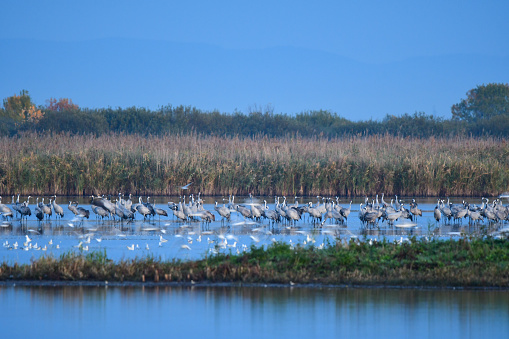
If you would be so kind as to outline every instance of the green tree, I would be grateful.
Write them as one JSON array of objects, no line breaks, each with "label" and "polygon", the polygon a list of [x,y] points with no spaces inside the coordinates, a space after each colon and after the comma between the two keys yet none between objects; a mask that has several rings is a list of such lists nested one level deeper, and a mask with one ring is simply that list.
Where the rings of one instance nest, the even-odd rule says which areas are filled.
[{"label": "green tree", "polygon": [[509,84],[505,84],[489,83],[491,84],[477,86],[475,89],[472,89],[467,92],[467,98],[462,100],[460,103],[453,105],[451,109],[453,118],[457,120],[464,120],[470,122],[476,122],[482,120],[486,120],[501,115],[509,116]]}]

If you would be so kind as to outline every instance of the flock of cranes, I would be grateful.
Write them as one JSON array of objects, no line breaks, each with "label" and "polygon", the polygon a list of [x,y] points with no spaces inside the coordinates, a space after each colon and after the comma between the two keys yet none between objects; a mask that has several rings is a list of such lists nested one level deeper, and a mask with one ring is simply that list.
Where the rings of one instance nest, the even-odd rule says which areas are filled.
[{"label": "flock of cranes", "polygon": [[[464,218],[468,218],[470,223],[477,224],[484,221],[497,223],[509,221],[509,208],[503,205],[501,199],[495,199],[490,204],[489,199],[483,197],[481,207],[464,201],[460,204],[452,204],[448,198],[446,204],[444,200],[438,199],[437,204],[433,211],[433,216],[437,223],[450,223],[452,218],[453,223],[461,223]],[[412,221],[418,217],[422,216],[422,212],[414,198],[409,204],[410,209],[406,208],[403,203],[397,196],[391,200],[390,204],[384,201],[383,194],[379,203],[378,196],[371,203],[367,197],[365,202],[360,204],[359,214],[359,218],[363,224],[369,227],[377,225],[380,221],[386,221],[390,225],[394,225],[394,222],[399,219],[408,219]]]},{"label": "flock of cranes", "polygon": [[434,217],[437,222],[442,220],[450,222],[452,218],[454,222],[458,222],[462,220],[462,218],[469,218],[469,222],[478,223],[485,220],[489,222],[502,222],[509,221],[509,208],[503,205],[502,201],[499,199],[495,199],[490,203],[489,199],[483,197],[482,200],[481,207],[464,201],[460,204],[453,204],[448,200],[446,205],[444,200],[438,199],[436,207],[434,209]]},{"label": "flock of cranes", "polygon": [[[222,205],[215,202],[214,210],[221,218],[221,223],[230,222],[232,213],[237,213],[244,218],[259,221],[263,218],[268,220],[273,225],[277,223],[286,223],[294,225],[299,221],[306,219],[314,225],[322,226],[328,221],[340,224],[345,224],[351,212],[352,201],[345,207],[340,205],[338,196],[334,199],[317,196],[317,200],[315,204],[311,201],[300,205],[296,196],[293,204],[289,204],[284,196],[274,198],[274,208],[270,208],[265,199],[262,204],[255,202],[250,194],[250,202],[236,205],[234,196],[230,196],[227,204],[224,198]],[[460,205],[439,199],[433,213],[436,222],[459,223],[464,218],[469,218],[469,222],[478,223],[485,220],[489,222],[503,222],[509,220],[509,208],[503,205],[500,199],[496,199],[491,202],[487,198],[483,198],[480,207],[463,201]],[[118,198],[91,196],[91,209],[98,219],[108,218],[121,221],[133,221],[138,213],[144,220],[158,216],[168,216],[168,213],[150,202],[150,197],[147,197],[145,203],[140,196],[137,202],[133,202],[131,194],[126,200],[121,193]],[[384,199],[383,193],[379,202],[378,196],[370,201],[367,197],[359,207],[359,219],[364,227],[373,227],[385,222],[392,227],[396,220],[407,219],[413,222],[422,216],[422,212],[414,198],[409,204],[408,208],[397,196],[388,203]],[[189,195],[187,204],[185,196],[181,196],[178,203],[168,202],[168,206],[177,220],[186,221],[200,220],[206,223],[214,222],[217,216],[211,211],[205,209],[199,193],[196,199],[193,195]],[[3,203],[0,196],[0,214],[4,218],[13,218],[15,213],[22,221],[33,214],[29,206],[32,197],[28,197],[26,201],[19,203],[19,194],[17,199],[12,195],[11,207]],[[36,198],[35,211],[35,217],[40,221],[51,218],[54,212],[56,219],[64,217],[64,209],[56,203],[56,195],[49,198],[49,203],[45,203],[45,198]],[[69,201],[68,210],[78,218],[90,218],[90,210],[79,206],[77,202]]]}]

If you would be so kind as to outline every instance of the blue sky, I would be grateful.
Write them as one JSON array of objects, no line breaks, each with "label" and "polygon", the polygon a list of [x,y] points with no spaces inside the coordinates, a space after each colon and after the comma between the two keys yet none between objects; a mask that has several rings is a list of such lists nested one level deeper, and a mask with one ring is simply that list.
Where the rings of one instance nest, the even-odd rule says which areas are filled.
[{"label": "blue sky", "polygon": [[418,111],[450,118],[450,106],[465,97],[466,91],[484,83],[509,81],[509,19],[509,2],[503,1],[229,1],[14,1],[3,1],[0,34],[2,77],[0,84],[0,97],[5,98],[27,88],[37,105],[52,97],[68,97],[80,106],[93,108],[138,106],[154,109],[164,105],[190,105],[206,111],[247,112],[255,107],[271,107],[277,112],[292,114],[310,110],[327,109],[352,120],[381,119],[387,114],[399,115]]}]

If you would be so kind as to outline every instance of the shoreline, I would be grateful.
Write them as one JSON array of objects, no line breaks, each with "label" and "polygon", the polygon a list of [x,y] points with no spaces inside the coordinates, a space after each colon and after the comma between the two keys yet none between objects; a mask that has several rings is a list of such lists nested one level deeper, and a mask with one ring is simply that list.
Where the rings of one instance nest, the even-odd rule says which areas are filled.
[{"label": "shoreline", "polygon": [[164,260],[150,256],[115,262],[107,257],[106,251],[83,253],[68,252],[57,257],[45,256],[26,264],[16,264],[0,263],[0,284],[23,281],[29,284],[74,284],[79,283],[97,285],[149,285],[214,286],[225,284],[229,286],[288,286],[375,287],[475,289],[509,289],[509,243],[506,239],[480,238],[464,238],[456,240],[418,239],[414,237],[405,242],[390,241],[362,242],[356,240],[344,241],[338,240],[319,249],[312,246],[295,246],[280,242],[260,247],[253,245],[247,251],[237,254],[220,253],[193,261]]},{"label": "shoreline", "polygon": [[175,287],[198,288],[274,288],[307,289],[359,289],[404,290],[439,291],[509,291],[509,286],[503,287],[457,286],[422,286],[416,285],[412,286],[408,285],[363,285],[335,284],[305,284],[297,283],[293,284],[269,283],[250,283],[228,282],[213,282],[209,281],[195,282],[146,282],[126,281],[122,282],[116,281],[89,281],[85,280],[79,281],[58,281],[36,280],[0,280],[0,288],[5,287],[107,287],[125,287],[142,288]]}]

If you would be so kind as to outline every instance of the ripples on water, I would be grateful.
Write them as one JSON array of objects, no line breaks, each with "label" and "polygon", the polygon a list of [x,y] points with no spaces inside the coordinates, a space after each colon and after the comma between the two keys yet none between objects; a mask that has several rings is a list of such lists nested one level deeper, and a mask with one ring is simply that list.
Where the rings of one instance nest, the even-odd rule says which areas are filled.
[{"label": "ripples on water", "polygon": [[[64,220],[56,220],[54,215],[50,221],[37,222],[34,212],[27,222],[22,223],[18,220],[3,222],[0,228],[0,240],[5,246],[0,247],[0,260],[10,263],[28,263],[31,259],[46,255],[58,256],[69,251],[81,251],[106,250],[109,259],[118,260],[152,255],[163,260],[176,258],[187,260],[198,259],[218,251],[236,253],[246,250],[253,244],[257,246],[268,245],[274,241],[278,241],[305,246],[317,246],[334,242],[337,237],[347,240],[351,238],[396,240],[401,241],[413,236],[432,236],[444,239],[454,238],[464,234],[494,234],[504,228],[503,224],[490,224],[470,225],[466,219],[460,224],[449,225],[437,224],[433,218],[433,209],[436,203],[435,199],[418,199],[419,206],[423,211],[423,216],[416,220],[416,227],[398,227],[380,223],[379,227],[363,228],[358,218],[358,207],[361,200],[354,201],[349,219],[345,226],[327,222],[322,228],[314,226],[307,217],[291,227],[287,224],[270,225],[268,221],[252,222],[233,212],[231,223],[220,223],[220,218],[213,208],[214,198],[205,198],[204,208],[216,214],[217,220],[208,225],[198,222],[180,222],[175,219],[171,211],[163,204],[157,204],[168,211],[169,216],[144,222],[138,213],[134,222],[125,223],[98,220],[92,212],[89,220],[79,221],[67,208],[63,197],[56,201],[64,207],[65,215]],[[90,210],[88,199],[80,199],[80,206]],[[22,249],[27,236],[32,240],[26,251]],[[158,200],[170,200],[175,198],[158,197]],[[301,204],[314,199],[303,198]],[[454,202],[460,202],[463,198],[456,198]],[[18,248],[12,248],[17,241]],[[347,202],[343,201],[342,206],[347,206]],[[275,206],[270,204],[271,210]]]},{"label": "ripples on water", "polygon": [[502,291],[483,291],[363,289],[315,288],[241,287],[98,287],[76,286],[49,287],[0,286],[0,316],[3,334],[11,336],[54,337],[179,337],[226,337],[257,338],[261,337],[360,338],[505,338],[509,332],[509,293]]}]

